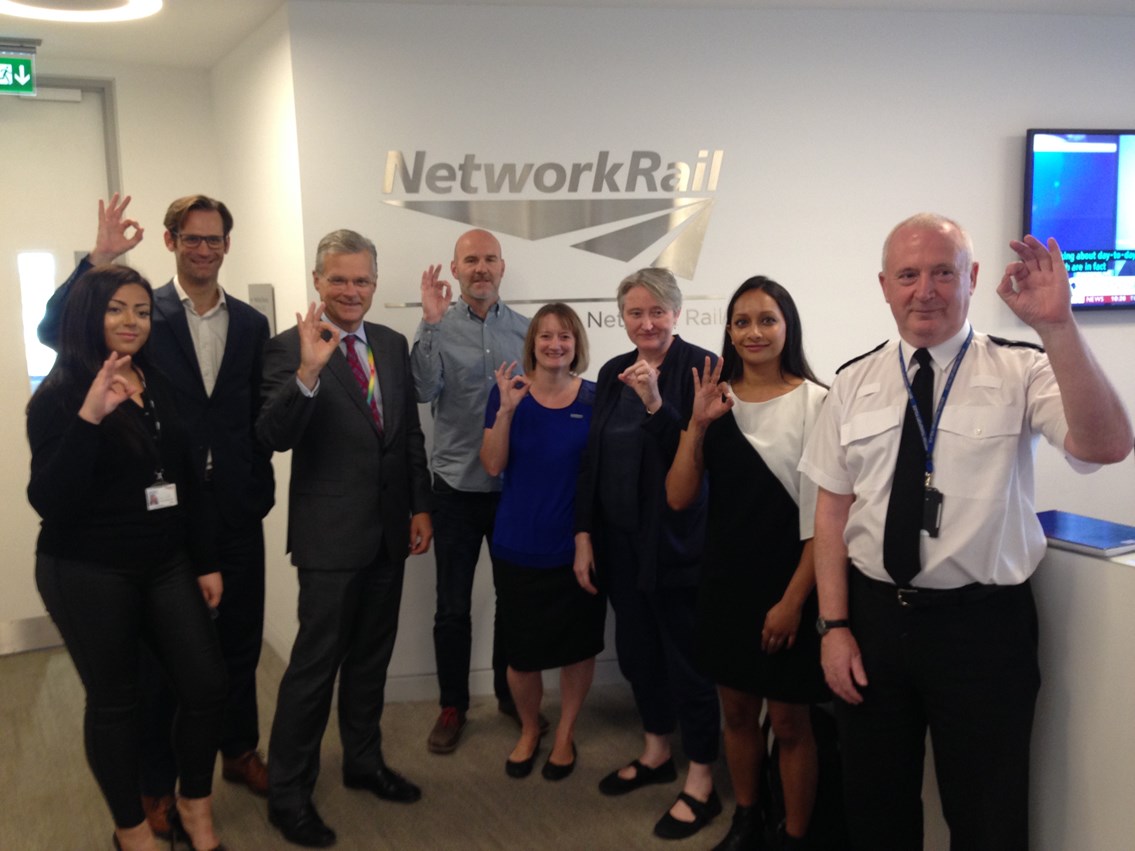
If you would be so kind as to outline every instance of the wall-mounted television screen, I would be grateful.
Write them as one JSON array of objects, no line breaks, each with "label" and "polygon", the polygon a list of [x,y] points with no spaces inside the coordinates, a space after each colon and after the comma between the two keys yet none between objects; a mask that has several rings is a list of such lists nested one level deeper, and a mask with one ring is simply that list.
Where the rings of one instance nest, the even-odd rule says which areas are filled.
[{"label": "wall-mounted television screen", "polygon": [[1051,236],[1058,240],[1071,277],[1073,309],[1135,308],[1135,130],[1095,130],[1031,129],[1027,131],[1024,206],[1024,231],[1044,240]]}]

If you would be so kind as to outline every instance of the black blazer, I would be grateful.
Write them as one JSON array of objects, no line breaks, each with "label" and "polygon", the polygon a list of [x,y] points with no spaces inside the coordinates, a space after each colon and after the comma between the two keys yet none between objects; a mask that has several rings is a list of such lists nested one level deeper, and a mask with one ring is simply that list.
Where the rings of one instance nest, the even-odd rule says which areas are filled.
[{"label": "black blazer", "polygon": [[[677,513],[666,505],[665,479],[677,450],[679,438],[692,412],[693,390],[692,367],[703,368],[706,355],[716,364],[717,356],[675,336],[659,370],[659,390],[664,404],[652,417],[643,410],[641,427],[644,433],[640,457],[629,462],[638,471],[639,525],[637,536],[640,555],[639,589],[649,592],[660,586],[697,586],[705,532],[707,491],[704,478],[700,494],[691,506]],[[617,376],[637,360],[637,350],[614,357],[601,368],[597,381],[595,406],[576,499],[576,529],[593,533],[602,520],[596,507],[603,476],[602,468],[612,464],[623,470],[625,459],[603,459],[599,450],[602,431],[615,410],[624,385]],[[605,569],[597,553],[597,573],[601,577]]]},{"label": "black blazer", "polygon": [[266,349],[262,407],[256,428],[261,440],[276,451],[292,450],[287,547],[294,565],[308,569],[358,569],[374,561],[383,546],[390,561],[402,563],[408,554],[411,515],[430,510],[430,480],[409,362],[407,338],[385,326],[365,322],[365,334],[374,353],[383,409],[383,432],[379,432],[345,357],[337,350],[320,375],[317,395],[308,398],[300,389],[295,375],[300,362],[298,329],[292,328],[273,338]]},{"label": "black blazer", "polygon": [[[270,451],[255,440],[255,424],[259,409],[263,351],[268,338],[268,323],[263,314],[226,292],[229,326],[223,358],[212,395],[206,394],[183,305],[171,281],[155,290],[151,332],[146,348],[149,362],[165,375],[173,389],[176,410],[190,435],[197,478],[205,481],[207,453],[211,450],[213,459],[212,493],[224,524],[237,527],[261,520],[274,505],[275,490]],[[38,331],[40,341],[57,350],[62,310],[72,286],[92,266],[86,257],[50,299]]]}]

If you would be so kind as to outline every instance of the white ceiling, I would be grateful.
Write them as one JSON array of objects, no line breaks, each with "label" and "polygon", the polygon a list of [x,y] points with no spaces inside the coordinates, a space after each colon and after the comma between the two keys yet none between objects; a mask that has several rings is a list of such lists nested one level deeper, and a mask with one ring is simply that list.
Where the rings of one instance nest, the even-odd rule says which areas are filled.
[{"label": "white ceiling", "polygon": [[[6,36],[43,39],[38,54],[43,58],[99,59],[109,57],[139,63],[209,69],[283,5],[285,0],[166,0],[164,11],[147,20],[112,24],[64,24],[35,22],[0,14],[0,41]],[[317,0],[321,2],[397,2],[440,5],[456,2],[472,5],[619,7],[734,8],[947,11],[1135,16],[1135,0],[795,0],[607,0]]]}]

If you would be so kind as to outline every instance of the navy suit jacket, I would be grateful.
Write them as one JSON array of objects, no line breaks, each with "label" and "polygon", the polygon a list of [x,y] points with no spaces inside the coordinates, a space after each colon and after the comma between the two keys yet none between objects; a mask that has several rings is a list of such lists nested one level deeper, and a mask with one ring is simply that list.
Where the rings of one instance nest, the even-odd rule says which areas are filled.
[{"label": "navy suit jacket", "polygon": [[363,329],[374,355],[382,401],[383,429],[380,433],[357,382],[340,350],[336,350],[320,375],[317,395],[309,397],[299,389],[296,373],[300,363],[299,334],[295,327],[273,338],[266,349],[262,407],[257,424],[258,438],[275,451],[293,450],[289,494],[288,547],[294,564],[305,569],[338,570],[363,568],[375,560],[383,547],[388,560],[401,566],[409,550],[411,515],[430,510],[430,479],[405,337],[385,326],[366,322]]},{"label": "navy suit jacket", "polygon": [[[639,509],[637,537],[640,559],[639,588],[647,593],[662,587],[696,586],[699,580],[700,562],[705,536],[708,493],[704,474],[698,498],[687,508],[676,512],[666,504],[665,478],[676,453],[680,436],[692,413],[693,391],[692,368],[702,369],[707,355],[715,365],[718,356],[675,335],[662,363],[657,381],[663,405],[652,417],[641,410],[642,445],[639,458],[601,458],[602,432],[617,409],[624,386],[617,376],[639,359],[635,350],[609,360],[599,372],[587,450],[582,461],[576,500],[576,530],[594,533],[602,523],[598,492],[606,475],[636,475]],[[600,576],[611,569],[597,553],[597,570]]]},{"label": "navy suit jacket", "polygon": [[[206,457],[211,449],[213,461],[212,492],[224,524],[235,527],[261,521],[274,504],[275,490],[270,451],[255,439],[255,424],[259,409],[263,351],[268,339],[268,322],[260,312],[226,292],[229,325],[223,358],[212,395],[207,396],[184,309],[172,281],[155,290],[151,331],[146,350],[150,363],[164,373],[175,392],[175,408],[191,437],[195,471],[202,482],[206,477]],[[75,282],[92,266],[86,257],[51,298],[37,333],[44,344],[57,350],[62,309]]]}]

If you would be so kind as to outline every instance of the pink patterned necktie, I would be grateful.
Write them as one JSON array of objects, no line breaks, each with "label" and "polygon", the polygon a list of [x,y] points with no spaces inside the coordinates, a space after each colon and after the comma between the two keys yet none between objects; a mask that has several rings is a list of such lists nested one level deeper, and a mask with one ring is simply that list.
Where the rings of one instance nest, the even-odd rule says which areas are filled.
[{"label": "pink patterned necktie", "polygon": [[375,390],[376,376],[371,350],[368,343],[367,348],[369,369],[364,368],[359,358],[355,344],[356,335],[349,335],[346,339],[346,356],[348,364],[366,400],[379,431],[383,430],[382,418],[377,403]]}]

